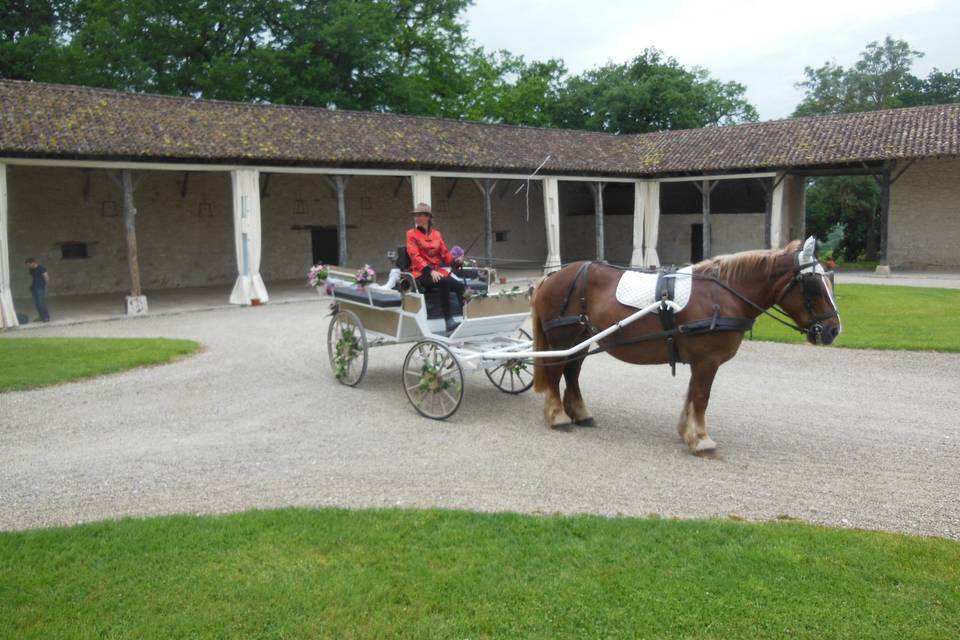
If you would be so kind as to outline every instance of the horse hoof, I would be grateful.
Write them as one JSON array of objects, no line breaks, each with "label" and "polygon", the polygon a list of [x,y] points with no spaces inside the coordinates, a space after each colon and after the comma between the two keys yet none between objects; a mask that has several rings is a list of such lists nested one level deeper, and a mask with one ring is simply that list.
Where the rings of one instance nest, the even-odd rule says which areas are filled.
[{"label": "horse hoof", "polygon": [[573,431],[573,423],[568,422],[561,423],[550,425],[551,430],[561,432],[567,433]]},{"label": "horse hoof", "polygon": [[716,460],[720,459],[720,454],[715,448],[710,450],[696,451],[692,452],[696,457],[711,460]]},{"label": "horse hoof", "polygon": [[699,457],[711,458],[712,459],[716,457],[717,444],[710,438],[706,437],[697,441],[696,445],[693,448],[692,453]]},{"label": "horse hoof", "polygon": [[596,423],[593,417],[590,417],[579,420],[576,420],[575,423],[577,426],[584,427],[595,427]]}]

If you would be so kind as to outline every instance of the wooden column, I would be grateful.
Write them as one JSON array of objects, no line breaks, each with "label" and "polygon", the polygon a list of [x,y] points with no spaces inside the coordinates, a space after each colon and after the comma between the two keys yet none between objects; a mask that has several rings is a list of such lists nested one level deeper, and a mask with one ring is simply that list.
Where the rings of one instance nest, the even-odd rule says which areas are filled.
[{"label": "wooden column", "polygon": [[137,212],[134,201],[134,193],[140,182],[141,178],[134,181],[130,170],[122,169],[118,178],[112,171],[108,174],[111,178],[122,190],[122,206],[127,254],[128,268],[128,274],[130,285],[130,294],[127,298],[127,314],[131,315],[146,312],[147,308],[146,299],[142,293],[138,254],[138,246],[136,232],[136,216]]},{"label": "wooden column", "polygon": [[879,263],[876,269],[877,273],[884,274],[890,274],[888,251],[889,211],[890,201],[890,187],[892,182],[891,178],[895,165],[896,160],[889,160],[884,163],[883,170],[878,179],[880,190],[880,242]]},{"label": "wooden column", "polygon": [[496,186],[497,182],[487,178],[481,181],[474,179],[474,183],[480,191],[483,197],[484,223],[484,255],[487,267],[492,267],[493,261],[493,235],[492,212],[492,194]]},{"label": "wooden column", "polygon": [[595,223],[596,245],[596,259],[602,262],[605,258],[604,233],[603,191],[608,183],[600,182],[588,183],[593,194],[595,207]]},{"label": "wooden column", "polygon": [[702,196],[702,215],[703,235],[702,246],[704,259],[708,259],[712,257],[712,239],[710,194],[720,181],[714,181],[704,180],[701,184],[693,183],[695,187],[699,190]]},{"label": "wooden column", "polygon": [[347,241],[346,213],[345,204],[345,191],[350,180],[349,176],[336,175],[335,177],[326,177],[330,184],[337,202],[337,226],[338,248],[338,266],[346,266],[348,262]]}]

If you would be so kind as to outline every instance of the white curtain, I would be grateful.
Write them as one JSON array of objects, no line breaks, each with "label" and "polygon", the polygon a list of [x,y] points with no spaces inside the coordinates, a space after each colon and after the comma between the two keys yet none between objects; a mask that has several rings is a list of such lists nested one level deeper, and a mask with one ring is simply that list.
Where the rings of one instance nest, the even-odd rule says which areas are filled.
[{"label": "white curtain", "polygon": [[658,181],[647,183],[647,191],[645,201],[643,222],[644,228],[644,256],[643,265],[648,266],[661,266],[657,251],[660,211],[660,185]]},{"label": "white curtain", "polygon": [[230,304],[250,305],[255,298],[261,303],[269,301],[268,295],[260,273],[261,249],[261,226],[259,180],[258,170],[248,169],[231,171],[236,256],[239,275],[230,297]]},{"label": "white curtain", "polygon": [[545,178],[543,182],[545,227],[546,232],[547,254],[544,270],[548,273],[561,267],[560,245],[560,230],[559,207],[558,182],[555,178]]},{"label": "white curtain", "polygon": [[783,243],[784,215],[784,209],[783,205],[784,197],[784,184],[786,181],[779,172],[774,179],[777,184],[772,196],[772,201],[770,227],[770,249],[776,249],[781,247]]},{"label": "white curtain", "polygon": [[413,207],[420,203],[425,203],[432,206],[431,178],[429,174],[413,174],[411,178],[413,202]]},{"label": "white curtain", "polygon": [[8,239],[8,202],[6,172],[6,165],[0,162],[0,328],[11,328],[19,325],[14,308],[10,286],[10,273]]},{"label": "white curtain", "polygon": [[644,221],[646,198],[648,182],[635,181],[634,204],[633,227],[633,248],[630,263],[631,267],[640,267],[644,266],[644,258],[643,254],[644,240]]}]

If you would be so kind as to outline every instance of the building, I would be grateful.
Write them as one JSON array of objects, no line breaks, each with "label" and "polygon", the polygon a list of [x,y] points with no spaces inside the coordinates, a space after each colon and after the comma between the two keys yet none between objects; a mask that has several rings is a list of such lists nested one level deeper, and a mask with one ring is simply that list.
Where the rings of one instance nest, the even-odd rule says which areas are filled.
[{"label": "building", "polygon": [[447,239],[501,265],[551,269],[566,261],[587,258],[634,265],[686,262],[743,249],[778,246],[803,235],[805,179],[815,175],[871,174],[885,187],[880,270],[902,267],[960,268],[954,247],[960,240],[956,188],[960,178],[960,105],[933,106],[638,135],[619,135],[475,123],[398,115],[211,101],[16,81],[0,81],[0,307],[3,327],[15,325],[11,297],[26,297],[27,280],[10,275],[29,255],[57,268],[51,294],[127,293],[131,313],[143,303],[142,290],[223,284],[225,297],[238,304],[269,300],[269,282],[300,278],[315,261],[386,266],[386,252],[401,243],[414,202],[431,202]]}]

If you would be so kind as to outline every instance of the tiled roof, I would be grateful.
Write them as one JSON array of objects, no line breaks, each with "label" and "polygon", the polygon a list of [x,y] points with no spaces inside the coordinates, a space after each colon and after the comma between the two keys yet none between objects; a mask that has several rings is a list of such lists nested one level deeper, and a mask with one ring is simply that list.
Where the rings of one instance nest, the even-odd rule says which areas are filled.
[{"label": "tiled roof", "polygon": [[590,175],[658,175],[670,173],[734,171],[857,163],[884,159],[960,155],[960,105],[933,106],[638,135],[621,135],[476,123],[399,115],[199,100],[82,87],[2,80],[0,84],[0,155],[13,156],[182,162],[199,162],[511,172],[528,173],[551,155],[543,173]]}]

